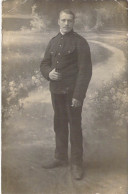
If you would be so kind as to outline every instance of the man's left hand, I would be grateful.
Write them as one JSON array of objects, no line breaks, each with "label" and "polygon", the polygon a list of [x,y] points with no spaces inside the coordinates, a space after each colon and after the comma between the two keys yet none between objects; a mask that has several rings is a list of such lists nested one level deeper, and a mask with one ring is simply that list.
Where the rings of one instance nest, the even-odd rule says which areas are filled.
[{"label": "man's left hand", "polygon": [[78,100],[73,98],[72,101],[72,105],[71,106],[76,108],[81,106],[83,104]]}]

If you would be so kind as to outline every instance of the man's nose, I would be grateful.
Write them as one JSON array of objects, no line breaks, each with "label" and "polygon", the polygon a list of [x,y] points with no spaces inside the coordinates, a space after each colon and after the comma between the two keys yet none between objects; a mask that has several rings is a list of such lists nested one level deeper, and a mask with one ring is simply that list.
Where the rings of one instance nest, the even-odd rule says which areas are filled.
[{"label": "man's nose", "polygon": [[65,23],[67,26],[69,22],[66,20]]}]

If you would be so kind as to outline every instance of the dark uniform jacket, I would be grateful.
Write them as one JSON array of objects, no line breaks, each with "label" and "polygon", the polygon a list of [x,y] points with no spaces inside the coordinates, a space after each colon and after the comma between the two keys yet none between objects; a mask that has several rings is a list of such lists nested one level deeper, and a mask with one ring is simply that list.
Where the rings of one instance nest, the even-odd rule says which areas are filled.
[{"label": "dark uniform jacket", "polygon": [[[89,46],[87,42],[84,38],[73,31],[72,31],[64,35],[60,33],[50,40],[49,44],[48,45],[43,59],[41,63],[40,68],[42,74],[46,79],[50,81],[50,91],[57,94],[64,93],[68,90],[69,91],[73,91],[73,98],[74,98],[82,102],[84,100],[88,86],[92,73],[92,66],[91,59],[90,50]],[[49,79],[49,75],[50,71],[54,69],[55,67],[56,71],[60,72],[62,76],[61,80],[54,81]]]}]

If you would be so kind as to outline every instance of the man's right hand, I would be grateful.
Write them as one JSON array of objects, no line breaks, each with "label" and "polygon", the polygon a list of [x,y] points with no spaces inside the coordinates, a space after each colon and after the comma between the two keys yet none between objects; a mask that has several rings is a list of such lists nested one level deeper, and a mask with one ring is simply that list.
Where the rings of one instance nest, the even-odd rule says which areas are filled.
[{"label": "man's right hand", "polygon": [[49,78],[52,80],[60,80],[61,78],[62,77],[60,73],[56,72],[56,70],[54,68],[49,74]]}]

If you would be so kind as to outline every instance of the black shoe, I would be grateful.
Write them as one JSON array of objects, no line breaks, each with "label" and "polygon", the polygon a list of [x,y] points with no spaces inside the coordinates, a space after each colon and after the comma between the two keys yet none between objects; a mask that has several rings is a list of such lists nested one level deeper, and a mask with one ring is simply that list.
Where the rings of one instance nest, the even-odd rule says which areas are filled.
[{"label": "black shoe", "polygon": [[56,159],[55,160],[49,163],[45,164],[42,165],[42,168],[49,169],[56,168],[61,166],[64,167],[68,165],[68,161],[64,161]]},{"label": "black shoe", "polygon": [[74,179],[79,180],[81,180],[82,179],[84,174],[84,170],[82,165],[72,165],[71,168],[72,175]]}]

